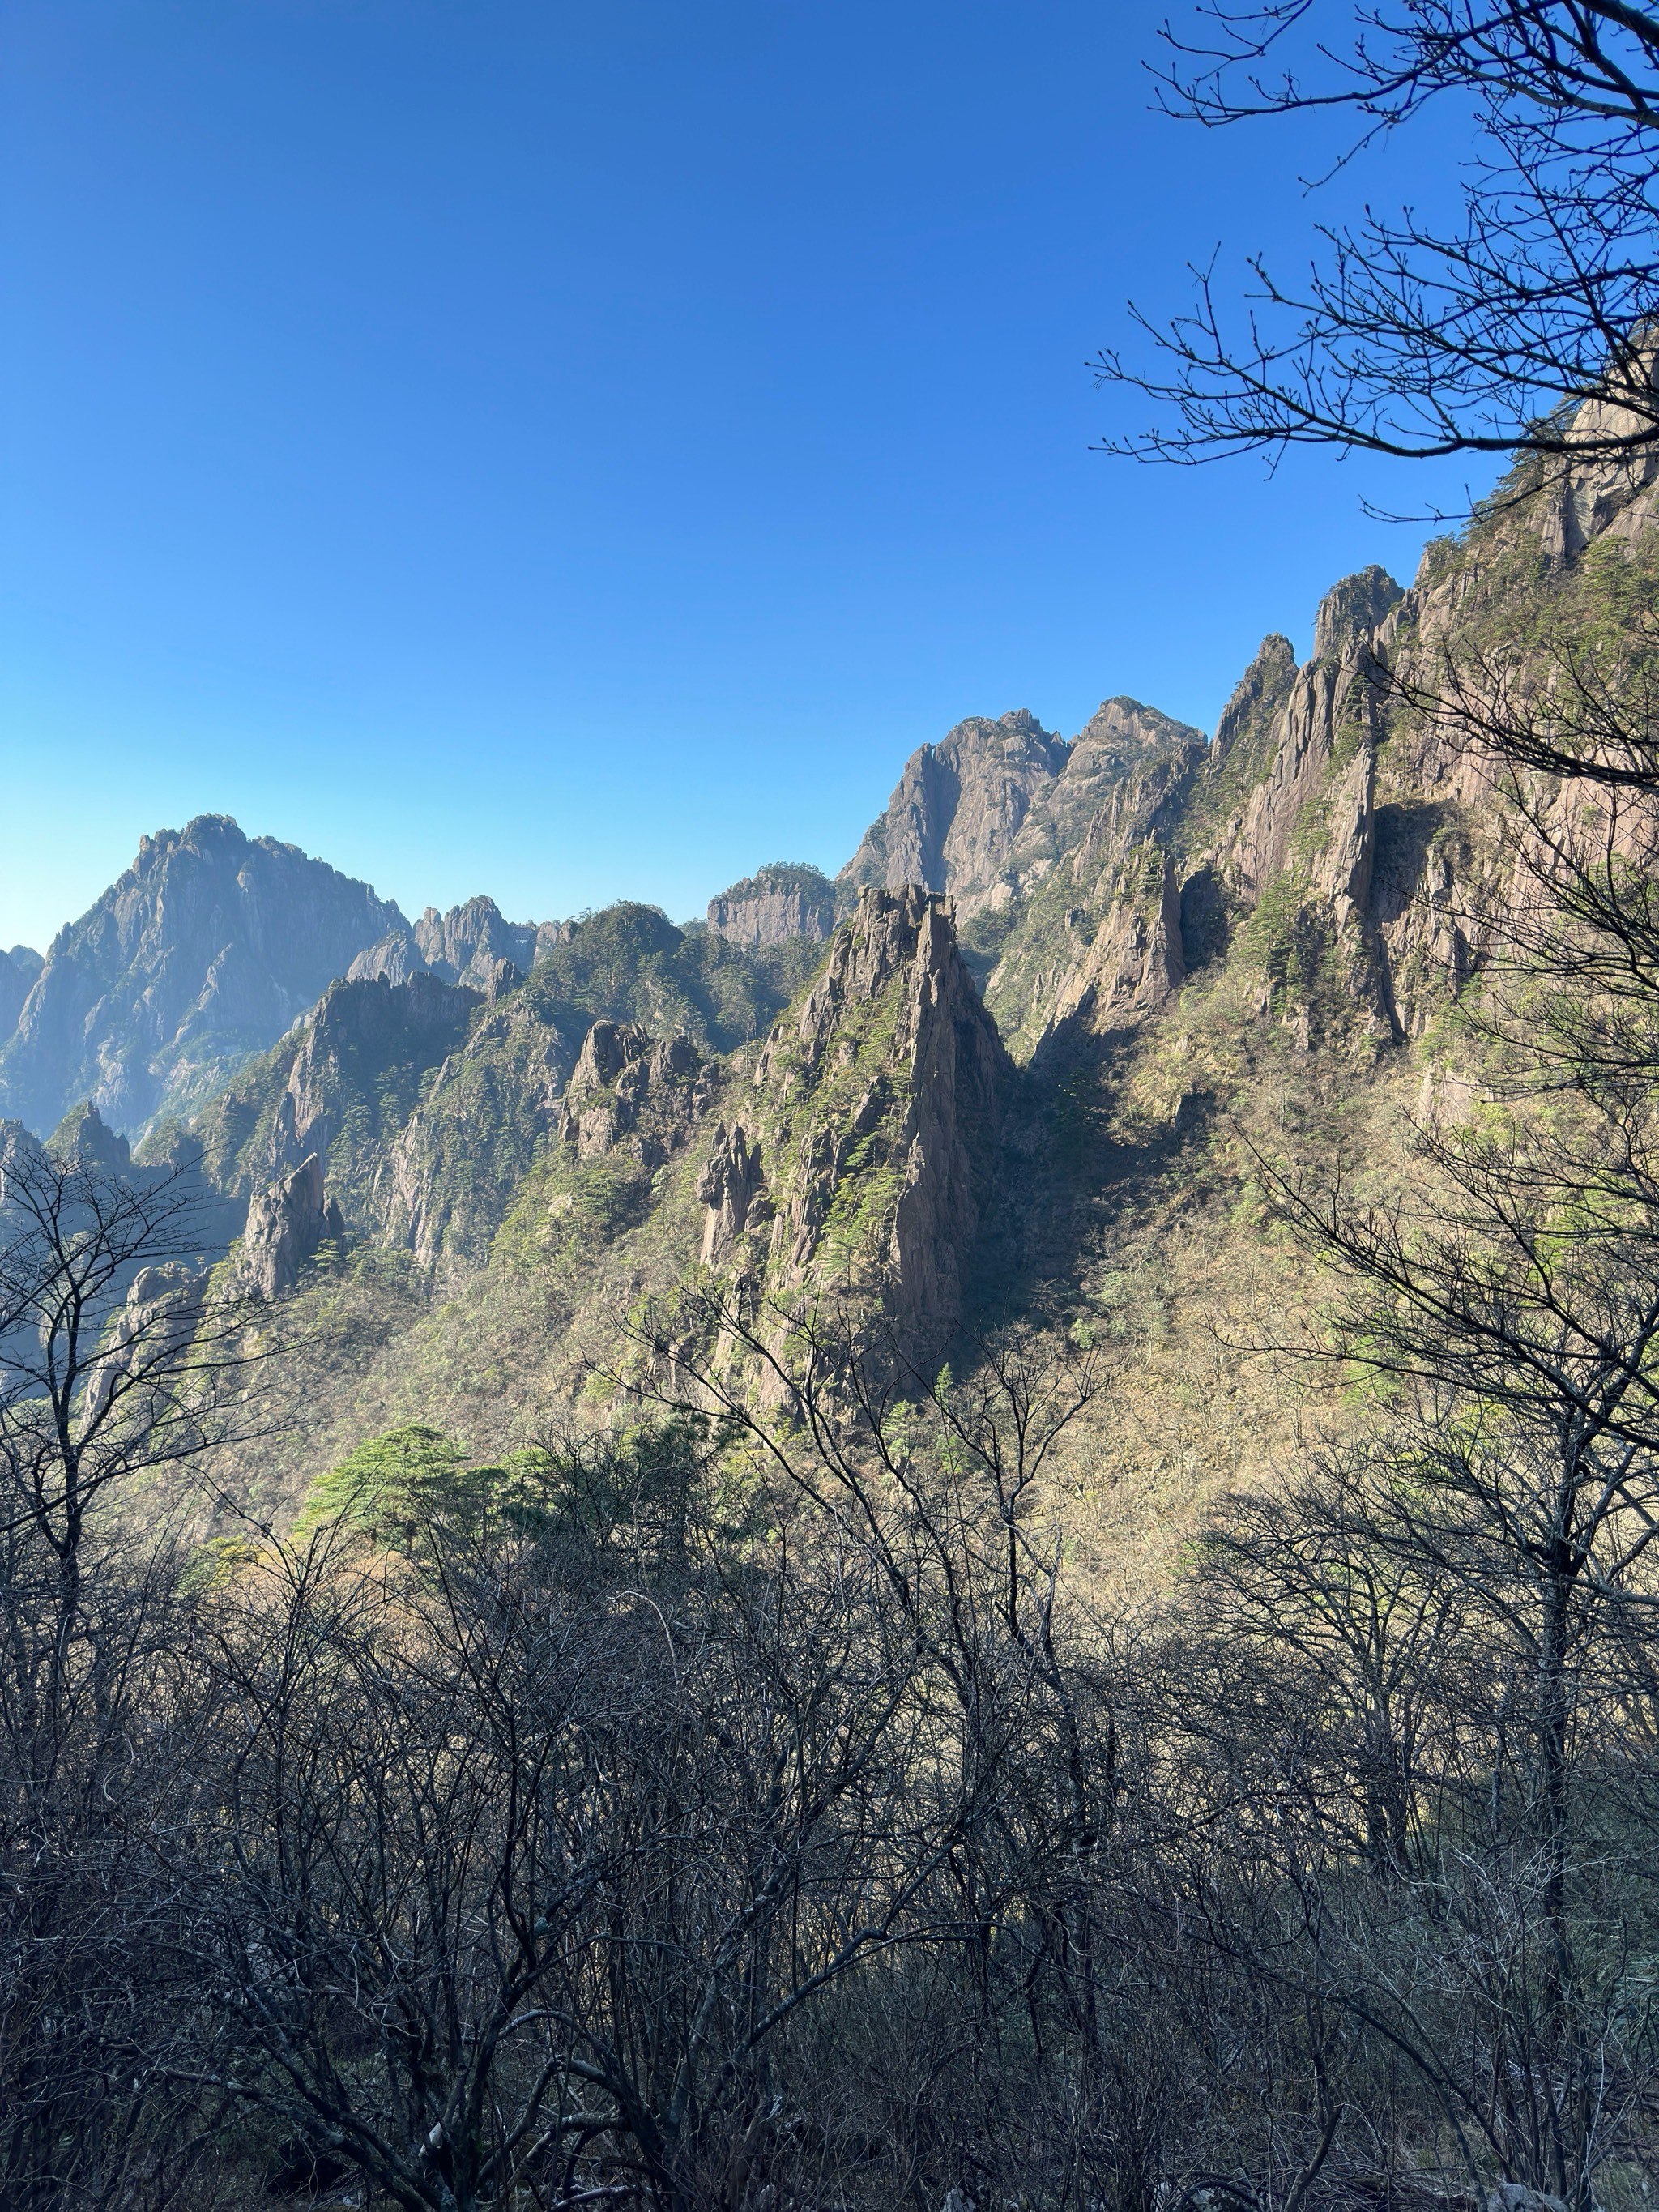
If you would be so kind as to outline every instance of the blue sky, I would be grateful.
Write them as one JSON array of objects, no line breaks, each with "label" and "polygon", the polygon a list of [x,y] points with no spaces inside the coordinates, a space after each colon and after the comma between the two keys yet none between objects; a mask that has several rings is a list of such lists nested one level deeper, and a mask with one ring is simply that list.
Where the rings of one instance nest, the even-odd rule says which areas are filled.
[{"label": "blue sky", "polygon": [[1109,459],[1091,447],[1144,408],[1094,390],[1087,358],[1125,333],[1124,301],[1179,307],[1189,261],[1264,247],[1288,269],[1306,262],[1311,224],[1366,195],[1428,200],[1443,143],[1402,139],[1310,201],[1297,179],[1329,149],[1302,125],[1205,135],[1148,112],[1159,4],[815,0],[4,0],[0,24],[0,727],[6,814],[0,941],[44,941],[129,862],[141,833],[208,811],[306,846],[414,910],[487,890],[514,917],[544,918],[627,895],[687,915],[731,878],[775,856],[839,866],[913,749],[965,714],[1026,706],[1069,735],[1105,695],[1127,691],[1207,727],[1263,633],[1282,628],[1305,650],[1319,592],[1373,558],[1407,576],[1425,532],[1365,518],[1362,499],[1421,507],[1422,477],[1311,456],[1180,472]]}]

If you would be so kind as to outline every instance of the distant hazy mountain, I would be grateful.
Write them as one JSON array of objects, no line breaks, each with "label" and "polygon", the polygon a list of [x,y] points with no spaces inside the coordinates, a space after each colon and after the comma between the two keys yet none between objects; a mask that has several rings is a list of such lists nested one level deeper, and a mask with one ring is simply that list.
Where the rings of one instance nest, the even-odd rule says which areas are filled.
[{"label": "distant hazy mountain", "polygon": [[538,957],[568,938],[572,926],[568,922],[514,923],[507,921],[492,898],[479,895],[442,913],[429,905],[412,928],[399,917],[396,928],[356,957],[347,975],[350,981],[381,979],[398,986],[420,972],[483,991],[500,987],[501,963],[507,962],[521,974],[527,974]]},{"label": "distant hazy mountain", "polygon": [[7,1034],[14,1027],[27,996],[43,964],[41,956],[31,948],[19,945],[7,951],[0,951],[0,1035]]},{"label": "distant hazy mountain", "polygon": [[[269,1048],[365,947],[407,926],[396,906],[290,844],[246,836],[228,816],[200,816],[184,829],[143,838],[135,863],[79,921],[60,931],[16,1012],[16,1026],[0,1052],[0,1111],[45,1132],[76,1102],[90,1099],[113,1129],[136,1133],[161,1114],[189,1112],[251,1055]],[[0,1023],[20,961],[31,957],[20,948],[0,975]]]}]

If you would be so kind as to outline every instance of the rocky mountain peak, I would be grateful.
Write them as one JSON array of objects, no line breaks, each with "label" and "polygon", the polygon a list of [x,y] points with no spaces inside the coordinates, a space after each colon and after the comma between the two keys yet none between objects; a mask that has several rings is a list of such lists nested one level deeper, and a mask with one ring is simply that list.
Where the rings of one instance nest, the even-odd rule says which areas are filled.
[{"label": "rocky mountain peak", "polygon": [[836,886],[819,871],[809,866],[773,862],[709,900],[706,915],[710,928],[732,941],[757,947],[801,939],[815,943],[826,940],[834,929],[836,915]]},{"label": "rocky mountain peak", "polygon": [[70,1109],[47,1139],[47,1149],[61,1160],[73,1160],[112,1175],[125,1176],[131,1167],[131,1152],[125,1136],[110,1128],[94,1104],[84,1101]]},{"label": "rocky mountain peak", "polygon": [[1128,765],[1173,741],[1184,741],[1200,734],[1131,696],[1119,696],[1103,702],[1078,735],[1065,765],[1066,774],[1076,774],[1081,765],[1078,755],[1086,748],[1097,765]]},{"label": "rocky mountain peak", "polygon": [[52,1127],[74,1099],[90,1098],[113,1127],[136,1132],[159,1114],[185,1112],[240,1063],[271,1044],[363,948],[404,925],[397,907],[292,845],[246,836],[229,816],[206,815],[143,839],[134,864],[80,920],[58,933],[0,1055],[0,1104],[35,1128]]},{"label": "rocky mountain peak", "polygon": [[1297,665],[1293,647],[1287,637],[1275,632],[1267,636],[1234,690],[1218,721],[1207,762],[1212,769],[1218,768],[1265,707],[1270,711],[1280,702],[1296,676]]},{"label": "rocky mountain peak", "polygon": [[1378,626],[1406,595],[1403,588],[1379,564],[1373,564],[1339,581],[1321,601],[1316,618],[1314,657],[1316,660],[1337,659]]},{"label": "rocky mountain peak", "polygon": [[1018,709],[996,719],[969,718],[956,726],[939,744],[922,746],[911,757],[884,813],[871,825],[854,855],[836,880],[848,890],[871,884],[896,890],[912,884],[951,894],[964,914],[981,903],[1000,878],[1022,823],[1039,795],[1063,769],[1071,751],[1065,740],[1046,730],[1027,709]]},{"label": "rocky mountain peak", "polygon": [[397,985],[419,971],[495,996],[501,994],[504,968],[521,980],[548,945],[565,940],[568,925],[508,922],[493,900],[481,894],[443,913],[429,905],[412,927],[399,919],[397,927],[357,957],[347,971],[348,981],[382,978]]},{"label": "rocky mountain peak", "polygon": [[483,987],[494,963],[507,959],[521,971],[527,971],[536,958],[538,925],[508,923],[493,900],[480,894],[441,915],[429,905],[410,933],[430,971],[449,981]]}]

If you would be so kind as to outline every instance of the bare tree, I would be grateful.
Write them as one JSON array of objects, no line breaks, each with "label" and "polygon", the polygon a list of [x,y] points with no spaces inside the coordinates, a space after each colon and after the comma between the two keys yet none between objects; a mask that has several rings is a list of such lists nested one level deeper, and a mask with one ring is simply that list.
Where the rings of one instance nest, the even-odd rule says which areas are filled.
[{"label": "bare tree", "polygon": [[143,2055],[144,2000],[135,1997],[135,1961],[144,1953],[149,1871],[141,1839],[145,1822],[173,1778],[159,1728],[183,1638],[175,1479],[252,1421],[241,1317],[206,1288],[210,1223],[199,1182],[172,1171],[122,1176],[78,1154],[58,1155],[13,1131],[0,1164],[0,2193],[21,2206],[142,2203],[151,2185],[162,2202],[190,2156],[191,2130],[167,2134]]},{"label": "bare tree", "polygon": [[1659,137],[1659,15],[1622,0],[1401,0],[1399,7],[1334,5],[1328,0],[1207,0],[1184,28],[1165,31],[1170,61],[1159,78],[1168,111],[1212,128],[1324,108],[1353,114],[1358,144],[1406,129],[1430,102],[1450,101],[1473,122],[1474,155],[1462,181],[1462,221],[1438,228],[1405,210],[1318,231],[1321,257],[1304,286],[1288,286],[1254,258],[1254,293],[1238,315],[1219,297],[1212,270],[1199,273],[1194,311],[1162,330],[1142,319],[1160,364],[1142,369],[1113,349],[1100,356],[1102,379],[1135,386],[1159,403],[1160,420],[1116,450],[1180,463],[1306,443],[1410,458],[1486,453],[1521,458],[1534,470],[1511,488],[1522,491],[1573,462],[1640,459],[1659,434],[1649,331],[1659,299],[1653,181]]},{"label": "bare tree", "polygon": [[[342,1532],[233,1575],[203,1614],[198,1637],[212,1655],[187,1734],[198,1764],[165,1844],[174,1981],[201,1994],[166,2063],[173,2081],[262,2114],[305,2160],[355,2167],[399,2205],[436,2208],[612,2201],[682,2212],[817,2199],[821,2187],[890,2203],[896,2172],[941,2199],[986,2146],[983,2094],[1010,2018],[1009,1985],[1064,1977],[1074,2009],[1100,1981],[1082,1899],[1111,1820],[1113,1751],[1097,1667],[1062,1635],[1058,1554],[1035,1512],[1044,1460],[1090,1387],[1080,1370],[1046,1397],[1034,1355],[1009,1352],[974,1389],[906,1399],[866,1387],[872,1364],[820,1347],[796,1364],[793,1411],[779,1419],[733,1395],[717,1420],[677,1395],[669,1428],[682,1497],[669,1512],[662,1451],[623,1438],[607,1480],[593,1448],[544,1454],[489,1505],[472,1484],[462,1512],[431,1500],[392,1555]],[[979,2052],[980,2118],[935,2133],[938,2084],[901,2124],[850,2138],[872,2086],[861,2074],[896,2015],[964,2067],[963,2042]],[[647,1507],[636,1537],[616,1510],[630,1496]]]}]

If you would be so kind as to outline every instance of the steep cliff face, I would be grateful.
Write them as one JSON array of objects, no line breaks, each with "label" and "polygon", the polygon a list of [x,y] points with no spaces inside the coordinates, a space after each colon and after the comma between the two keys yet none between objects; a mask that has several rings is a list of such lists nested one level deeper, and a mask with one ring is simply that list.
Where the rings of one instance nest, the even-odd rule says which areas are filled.
[{"label": "steep cliff face", "polygon": [[994,720],[972,717],[957,726],[938,745],[925,745],[911,757],[884,813],[871,825],[854,857],[841,872],[836,883],[850,890],[870,884],[897,889],[914,884],[952,896],[960,914],[969,915],[993,893],[1029,812],[1066,764],[1069,747],[1023,708]]},{"label": "steep cliff face", "polygon": [[1122,696],[1106,701],[1071,744],[1049,736],[1027,714],[962,724],[940,747],[923,748],[911,761],[895,795],[838,882],[913,882],[951,894],[990,1006],[1016,1054],[1027,1057],[1049,1033],[1080,1022],[1115,1028],[1160,1006],[1185,978],[1178,893],[1161,855],[1193,775],[1206,756],[1203,733]]},{"label": "steep cliff face", "polygon": [[360,951],[402,923],[396,907],[295,847],[245,836],[228,817],[209,816],[143,841],[136,863],[86,915],[56,938],[0,1055],[0,1109],[36,1128],[51,1127],[75,1099],[91,1098],[112,1126],[137,1133],[161,1113],[185,1113],[247,1059],[268,1048]]},{"label": "steep cliff face", "polygon": [[961,1316],[966,1262],[979,1224],[1012,1069],[959,951],[947,902],[915,886],[896,892],[866,885],[854,916],[837,931],[826,970],[803,1001],[772,1030],[747,1085],[728,1092],[699,1177],[702,1261],[786,1307],[804,1295],[847,1296],[874,1304],[905,1329],[916,1350],[943,1342]]},{"label": "steep cliff face", "polygon": [[0,951],[0,1039],[14,1030],[19,1013],[43,965],[42,957],[29,947],[19,945],[7,951]]},{"label": "steep cliff face", "polygon": [[836,887],[815,867],[774,862],[735,884],[709,901],[706,915],[710,929],[735,942],[756,947],[779,945],[795,939],[822,944],[831,935],[836,919]]},{"label": "steep cliff face", "polygon": [[482,994],[419,971],[404,981],[346,979],[331,985],[312,1012],[269,1053],[240,1073],[209,1105],[194,1127],[206,1171],[220,1188],[246,1198],[294,1171],[313,1153],[321,1158],[331,1188],[359,1231],[379,1227],[374,1189],[386,1145],[400,1132],[440,1065],[464,1042]]},{"label": "steep cliff face", "polygon": [[[1230,951],[1231,968],[1255,989],[1257,1012],[1288,1024],[1305,1043],[1345,1036],[1382,1046],[1421,1032],[1473,973],[1482,954],[1482,908],[1516,892],[1516,830],[1491,763],[1413,702],[1443,687],[1449,662],[1477,672],[1504,666],[1546,683],[1552,651],[1591,652],[1634,668],[1645,648],[1640,633],[1659,586],[1659,460],[1583,469],[1534,497],[1508,500],[1458,540],[1431,544],[1408,591],[1375,566],[1339,583],[1320,605],[1312,659],[1298,669],[1284,639],[1270,637],[1239,685],[1168,835],[1176,865],[1182,957],[1190,973]],[[1131,943],[1115,995],[1147,1009],[1157,996],[1133,988],[1144,951]]]}]

